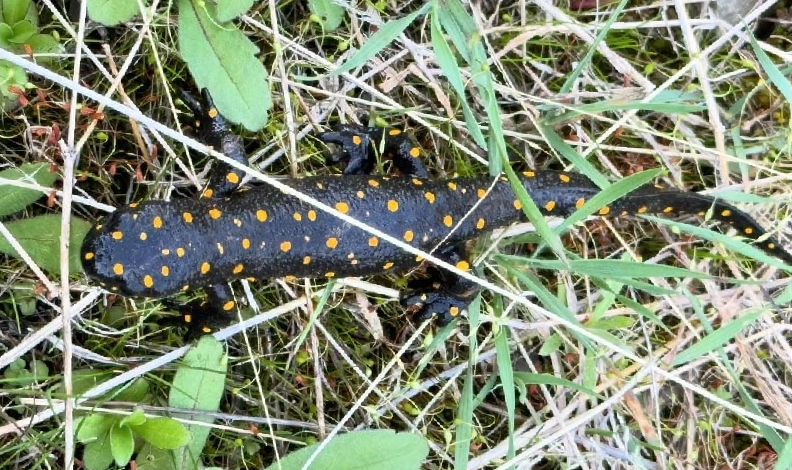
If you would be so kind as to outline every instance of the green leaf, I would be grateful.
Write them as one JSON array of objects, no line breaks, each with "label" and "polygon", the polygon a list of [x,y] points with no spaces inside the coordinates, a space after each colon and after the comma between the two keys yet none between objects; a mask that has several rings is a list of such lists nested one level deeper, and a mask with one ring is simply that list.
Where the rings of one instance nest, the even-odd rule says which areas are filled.
[{"label": "green leaf", "polygon": [[121,426],[127,426],[131,427],[138,426],[146,422],[147,419],[145,415],[142,410],[138,408],[134,410],[131,414],[123,418],[120,423]]},{"label": "green leaf", "polygon": [[730,341],[744,329],[752,323],[762,315],[762,311],[757,311],[737,317],[736,319],[721,327],[706,336],[678,354],[671,363],[672,367],[676,367],[698,358],[716,349],[721,347]]},{"label": "green leaf", "polygon": [[556,333],[552,333],[543,343],[538,353],[541,356],[548,356],[558,351],[563,343],[563,339],[560,335]]},{"label": "green leaf", "polygon": [[251,8],[254,3],[254,0],[217,0],[217,20],[220,22],[227,22],[247,12]]},{"label": "green leaf", "polygon": [[2,16],[3,22],[9,25],[13,25],[25,19],[28,11],[33,6],[30,0],[2,0]]},{"label": "green leaf", "polygon": [[162,449],[176,449],[185,445],[190,441],[190,433],[183,424],[171,418],[164,417],[148,419],[140,425],[130,425],[136,434],[155,447]]},{"label": "green leaf", "polygon": [[[46,188],[51,188],[59,174],[48,171],[51,166],[47,163],[26,163],[16,168],[0,171],[0,178],[11,180],[19,180],[26,183],[37,184]],[[20,211],[40,198],[45,195],[41,191],[13,186],[4,184],[0,181],[0,217],[6,216],[14,213]]]},{"label": "green leaf", "polygon": [[[60,231],[61,215],[45,215],[8,223],[5,226],[37,265],[48,272],[56,274],[60,272],[59,250],[60,246]],[[91,226],[88,222],[72,217],[70,235],[69,259],[70,273],[75,274],[82,272],[82,268],[79,253],[82,242]],[[0,237],[0,252],[19,258],[18,254],[5,238]]]},{"label": "green leaf", "polygon": [[[133,0],[87,0],[87,13],[92,20],[108,26],[114,26],[129,21],[140,14],[138,2]],[[149,2],[143,1],[144,6]]]},{"label": "green leaf", "polygon": [[208,2],[198,9],[191,0],[179,0],[179,49],[198,87],[208,88],[219,111],[226,119],[242,125],[249,130],[254,131],[261,129],[267,122],[268,116],[267,112],[271,106],[271,98],[268,86],[266,69],[256,55],[260,50],[240,31],[231,24],[219,24],[214,18],[214,6]]},{"label": "green leaf", "polygon": [[79,442],[85,443],[96,440],[106,435],[111,428],[118,420],[116,416],[101,414],[94,414],[81,418],[76,425],[76,437]]},{"label": "green leaf", "polygon": [[[62,52],[63,48],[59,42],[52,36],[48,34],[34,34],[27,42],[34,54],[55,53]],[[54,58],[50,57],[38,57],[36,61],[45,63],[53,61]]]},{"label": "green leaf", "polygon": [[0,23],[0,46],[5,48],[12,47],[9,40],[14,34],[13,30],[10,25],[4,23]]},{"label": "green leaf", "polygon": [[331,0],[309,0],[308,4],[312,15],[312,19],[320,24],[325,32],[331,32],[336,30],[341,25],[345,11],[341,6]]},{"label": "green leaf", "polygon": [[792,84],[771,60],[758,44],[753,35],[750,36],[752,49],[756,55],[759,62],[767,75],[769,80],[774,84],[784,97],[787,102],[788,103],[792,102]]},{"label": "green leaf", "polygon": [[120,467],[125,467],[131,458],[134,450],[134,438],[131,429],[127,427],[113,426],[110,432],[110,445],[112,454],[116,464]]},{"label": "green leaf", "polygon": [[422,8],[402,18],[386,22],[377,32],[370,36],[360,49],[351,55],[347,61],[331,73],[331,76],[340,75],[345,73],[364,64],[390,44],[394,40],[419,16],[425,14],[428,9],[433,3],[427,1]]},{"label": "green leaf", "polygon": [[[202,423],[212,423],[214,418],[206,416],[202,411],[214,412],[218,410],[224,387],[227,368],[227,358],[224,354],[223,345],[211,336],[204,336],[193,349],[188,352],[176,372],[169,398],[169,407],[196,411],[194,413],[186,415],[185,419]],[[192,438],[183,450],[175,453],[176,468],[185,469],[199,468],[200,456],[210,430],[208,426],[193,424],[186,427]]]},{"label": "green leaf", "polygon": [[[355,470],[366,469],[389,470],[419,470],[428,453],[428,447],[426,442],[420,435],[408,433],[398,433],[388,430],[370,430],[352,432],[334,437],[313,460],[309,468],[313,470]],[[315,444],[292,453],[270,466],[267,470],[301,470],[320,444]]]},{"label": "green leaf", "polygon": [[780,452],[779,452],[776,463],[773,468],[775,470],[787,470],[792,468],[792,438],[788,438]]},{"label": "green leaf", "polygon": [[31,38],[36,32],[36,27],[27,20],[23,20],[16,23],[12,28],[14,33],[12,37],[8,38],[8,41],[14,43],[19,44],[23,44]]},{"label": "green leaf", "polygon": [[83,454],[83,463],[86,469],[87,470],[104,470],[108,468],[113,461],[113,457],[109,443],[109,437],[106,435],[102,440],[91,442],[85,445],[85,448]]},{"label": "green leaf", "polygon": [[514,372],[514,379],[522,384],[541,385],[563,387],[578,391],[584,393],[593,398],[597,398],[601,396],[592,389],[584,387],[576,383],[552,374],[540,373]]}]

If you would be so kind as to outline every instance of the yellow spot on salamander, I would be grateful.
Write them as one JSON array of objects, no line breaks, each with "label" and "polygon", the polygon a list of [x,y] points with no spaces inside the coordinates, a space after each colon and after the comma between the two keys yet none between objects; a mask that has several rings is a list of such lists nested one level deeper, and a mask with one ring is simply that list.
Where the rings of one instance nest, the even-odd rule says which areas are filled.
[{"label": "yellow spot on salamander", "polygon": [[167,249],[162,249],[161,252],[162,255],[167,256],[170,254],[170,250],[166,248]]},{"label": "yellow spot on salamander", "polygon": [[229,172],[226,176],[227,181],[233,184],[237,184],[239,181],[239,176],[234,172]]},{"label": "yellow spot on salamander", "polygon": [[308,219],[311,221],[315,221],[317,217],[317,213],[313,210],[309,210],[307,214]]},{"label": "yellow spot on salamander", "polygon": [[748,227],[744,229],[744,232],[749,235],[753,233],[753,229],[750,227]]},{"label": "yellow spot on salamander", "polygon": [[478,189],[477,190],[477,195],[479,199],[484,198],[486,194],[486,190],[480,188]]},{"label": "yellow spot on salamander", "polygon": [[524,174],[522,175],[528,178],[532,178],[535,177],[535,172],[531,171],[525,171],[521,174]]},{"label": "yellow spot on salamander", "polygon": [[378,181],[374,179],[370,179],[369,181],[368,179],[368,184],[372,187],[376,188],[379,187],[379,183]]},{"label": "yellow spot on salamander", "polygon": [[420,149],[417,147],[412,147],[409,152],[409,153],[412,157],[416,158],[420,156]]},{"label": "yellow spot on salamander", "polygon": [[722,217],[729,217],[731,215],[731,211],[728,209],[724,209],[721,213]]},{"label": "yellow spot on salamander", "polygon": [[457,186],[455,182],[451,181],[449,181],[447,185],[450,190],[456,191],[457,190]]},{"label": "yellow spot on salamander", "polygon": [[302,219],[302,217],[300,213],[299,212],[295,212],[293,215],[294,220],[297,221],[301,221]]},{"label": "yellow spot on salamander", "polygon": [[485,226],[485,221],[483,218],[479,218],[476,223],[476,228],[480,230],[484,228]]},{"label": "yellow spot on salamander", "polygon": [[111,233],[111,235],[113,239],[117,240],[121,240],[123,237],[123,233],[120,231],[116,231]]},{"label": "yellow spot on salamander", "polygon": [[207,189],[202,193],[201,197],[204,198],[212,198],[213,196],[213,190],[211,189]]},{"label": "yellow spot on salamander", "polygon": [[238,274],[242,272],[244,268],[243,264],[238,264],[232,269],[233,274]]},{"label": "yellow spot on salamander", "polygon": [[673,207],[669,206],[667,208],[666,206],[663,210],[664,213],[669,213],[673,211]]},{"label": "yellow spot on salamander", "polygon": [[94,257],[95,256],[93,252],[87,252],[86,254],[85,252],[84,259],[87,260],[92,260]]},{"label": "yellow spot on salamander", "polygon": [[775,249],[776,245],[773,243],[771,242],[767,244],[767,248],[772,250]]},{"label": "yellow spot on salamander", "polygon": [[249,249],[251,245],[251,243],[249,239],[247,238],[243,238],[245,239],[242,239],[241,243],[244,249]]},{"label": "yellow spot on salamander", "polygon": [[266,211],[262,209],[258,209],[256,213],[256,218],[261,222],[263,222],[267,220],[268,216],[267,211]]},{"label": "yellow spot on salamander", "polygon": [[203,262],[201,265],[200,270],[202,274],[206,274],[210,271],[211,267],[209,263],[207,262]]},{"label": "yellow spot on salamander", "polygon": [[388,134],[391,136],[397,136],[401,134],[401,130],[399,129],[393,128],[389,130]]},{"label": "yellow spot on salamander", "polygon": [[232,300],[228,300],[230,301],[225,302],[223,306],[223,310],[228,311],[233,309],[235,304],[236,303]]},{"label": "yellow spot on salamander", "polygon": [[304,265],[308,265],[310,263],[311,259],[311,257],[309,256],[305,256],[303,259],[303,263]]},{"label": "yellow spot on salamander", "polygon": [[413,184],[417,186],[419,186],[423,185],[423,181],[417,178],[413,178],[412,181]]},{"label": "yellow spot on salamander", "polygon": [[184,322],[187,323],[191,323],[192,321],[192,316],[189,314],[184,314],[183,317]]},{"label": "yellow spot on salamander", "polygon": [[648,209],[646,206],[641,206],[638,210],[637,212],[640,213],[646,213]]},{"label": "yellow spot on salamander", "polygon": [[216,246],[218,250],[219,254],[223,255],[224,253],[224,248],[221,243],[218,242],[216,245]]},{"label": "yellow spot on salamander", "polygon": [[208,326],[203,326],[202,328],[202,332],[207,334],[212,332],[212,329]]},{"label": "yellow spot on salamander", "polygon": [[162,266],[161,268],[161,272],[162,276],[166,277],[169,276],[169,267],[167,266]]},{"label": "yellow spot on salamander", "polygon": [[455,306],[453,306],[449,308],[449,314],[454,317],[458,316],[460,312],[459,308]]},{"label": "yellow spot on salamander", "polygon": [[116,263],[113,267],[113,271],[117,276],[121,276],[124,272],[124,268],[122,264],[120,263]]},{"label": "yellow spot on salamander", "polygon": [[280,250],[284,252],[286,252],[290,251],[291,247],[291,242],[287,241],[283,241],[280,245]]},{"label": "yellow spot on salamander", "polygon": [[443,223],[445,226],[450,227],[453,225],[453,219],[451,215],[445,215],[443,219]]},{"label": "yellow spot on salamander", "polygon": [[347,203],[343,202],[339,202],[335,204],[336,211],[337,210],[342,213],[345,214],[349,212],[349,207]]},{"label": "yellow spot on salamander", "polygon": [[570,178],[568,175],[564,174],[560,174],[559,177],[560,181],[564,183],[568,183],[570,182]]},{"label": "yellow spot on salamander", "polygon": [[213,107],[208,110],[207,114],[209,118],[214,119],[216,116],[217,118],[218,113],[217,109]]},{"label": "yellow spot on salamander", "polygon": [[399,206],[398,202],[396,200],[390,199],[387,203],[387,207],[390,212],[395,212],[398,210]]},{"label": "yellow spot on salamander", "polygon": [[610,207],[608,206],[604,206],[599,210],[598,214],[603,216],[609,214],[610,212]]},{"label": "yellow spot on salamander", "polygon": [[462,260],[456,263],[456,268],[460,270],[466,271],[469,270],[470,266],[468,262],[464,260]]},{"label": "yellow spot on salamander", "polygon": [[362,142],[362,140],[360,136],[356,135],[354,135],[352,139],[353,144],[357,146],[359,146]]},{"label": "yellow spot on salamander", "polygon": [[520,210],[522,209],[522,205],[521,201],[517,200],[514,200],[513,203],[513,205],[516,210]]},{"label": "yellow spot on salamander", "polygon": [[193,216],[192,214],[188,212],[185,212],[181,215],[183,216],[183,220],[187,223],[192,223],[193,221]]},{"label": "yellow spot on salamander", "polygon": [[331,249],[335,249],[338,245],[338,239],[334,237],[329,237],[326,242],[326,246]]},{"label": "yellow spot on salamander", "polygon": [[139,236],[139,237],[141,241],[145,241],[147,238],[147,233],[145,232],[141,232]]},{"label": "yellow spot on salamander", "polygon": [[145,287],[150,288],[152,287],[154,283],[153,278],[149,275],[145,275],[143,279],[143,283]]},{"label": "yellow spot on salamander", "polygon": [[221,212],[220,210],[216,208],[213,208],[209,210],[209,214],[211,218],[216,220],[220,218],[221,214]]},{"label": "yellow spot on salamander", "polygon": [[411,242],[414,238],[414,234],[413,231],[409,230],[407,230],[404,234],[404,238],[407,242]]},{"label": "yellow spot on salamander", "polygon": [[233,221],[236,226],[240,228],[242,227],[242,221],[240,219],[236,218],[234,218]]},{"label": "yellow spot on salamander", "polygon": [[377,237],[374,236],[370,238],[369,237],[368,244],[371,247],[377,247],[379,242],[379,241]]},{"label": "yellow spot on salamander", "polygon": [[555,201],[548,201],[546,205],[544,206],[546,211],[549,212],[550,212],[554,209],[556,205]]},{"label": "yellow spot on salamander", "polygon": [[426,192],[424,195],[427,200],[430,204],[433,204],[435,201],[436,200],[435,195],[431,192]]},{"label": "yellow spot on salamander", "polygon": [[138,207],[139,203],[135,202],[131,203],[129,205],[130,208],[134,208]]},{"label": "yellow spot on salamander", "polygon": [[180,247],[179,246],[176,250],[176,253],[178,257],[182,257],[185,255],[185,251],[184,248]]},{"label": "yellow spot on salamander", "polygon": [[394,263],[389,261],[383,265],[383,269],[386,270],[387,270],[393,267],[394,265]]},{"label": "yellow spot on salamander", "polygon": [[365,197],[365,195],[364,191],[360,190],[358,190],[356,194],[358,198],[362,198],[361,199]]},{"label": "yellow spot on salamander", "polygon": [[577,200],[575,205],[576,209],[580,209],[585,203],[585,199],[581,197]]},{"label": "yellow spot on salamander", "polygon": [[335,272],[330,271],[325,273],[325,277],[330,278],[334,277],[335,276]]},{"label": "yellow spot on salamander", "polygon": [[160,229],[163,225],[163,221],[162,221],[161,217],[157,216],[155,217],[154,218],[152,224],[155,229]]}]

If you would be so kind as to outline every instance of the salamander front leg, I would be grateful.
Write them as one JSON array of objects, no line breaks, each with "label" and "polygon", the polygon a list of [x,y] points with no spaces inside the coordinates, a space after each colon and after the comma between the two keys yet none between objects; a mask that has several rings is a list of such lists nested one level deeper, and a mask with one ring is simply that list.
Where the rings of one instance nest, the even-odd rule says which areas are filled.
[{"label": "salamander front leg", "polygon": [[165,305],[181,313],[181,325],[186,325],[188,329],[184,339],[189,341],[206,334],[210,334],[227,325],[233,320],[232,313],[236,306],[231,289],[225,284],[218,284],[206,288],[207,299],[192,301],[185,305],[180,305],[172,301],[164,301]]},{"label": "salamander front leg", "polygon": [[[408,290],[402,293],[400,301],[409,313],[413,313],[417,322],[432,318],[436,318],[439,325],[446,325],[462,313],[479,292],[479,287],[475,283],[448,271],[431,265],[427,270],[427,277],[410,281],[408,285]],[[469,270],[469,263],[466,259],[464,245],[457,245],[445,249],[438,253],[438,257],[462,270]]]},{"label": "salamander front leg", "polygon": [[346,160],[347,164],[343,174],[369,174],[375,167],[377,154],[381,154],[386,158],[391,159],[398,170],[401,174],[423,178],[428,178],[428,173],[421,159],[421,149],[411,140],[407,134],[396,128],[387,128],[367,127],[345,124],[335,126],[332,131],[321,133],[316,136],[323,142],[337,145],[340,149],[330,155],[327,162],[334,164]]},{"label": "salamander front leg", "polygon": [[[181,97],[184,103],[189,107],[193,114],[195,130],[200,141],[235,161],[247,166],[248,160],[239,137],[232,133],[227,122],[217,110],[207,89],[202,89],[202,103],[185,91],[181,91]],[[229,165],[218,161],[213,169],[206,188],[201,192],[201,198],[222,198],[228,196],[238,188],[243,175],[241,171]]]}]

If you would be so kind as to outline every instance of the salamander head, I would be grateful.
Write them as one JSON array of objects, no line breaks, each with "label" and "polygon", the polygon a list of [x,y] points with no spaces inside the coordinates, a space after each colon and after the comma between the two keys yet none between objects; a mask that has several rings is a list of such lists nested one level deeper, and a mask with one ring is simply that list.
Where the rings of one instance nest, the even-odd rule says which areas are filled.
[{"label": "salamander head", "polygon": [[81,248],[81,261],[86,274],[108,290],[130,296],[158,297],[168,295],[183,288],[185,280],[178,277],[177,266],[192,245],[178,246],[174,234],[182,232],[176,226],[184,223],[180,220],[173,221],[169,214],[167,203],[152,201],[138,206],[132,205],[121,208],[92,228],[87,235]]}]

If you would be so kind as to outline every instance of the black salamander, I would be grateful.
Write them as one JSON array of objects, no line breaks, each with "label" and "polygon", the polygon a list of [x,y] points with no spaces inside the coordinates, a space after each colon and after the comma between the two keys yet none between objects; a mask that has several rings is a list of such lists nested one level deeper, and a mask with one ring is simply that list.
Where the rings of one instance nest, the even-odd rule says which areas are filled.
[{"label": "black salamander", "polygon": [[[196,332],[211,332],[207,318],[212,311],[230,312],[236,306],[227,284],[230,280],[287,277],[331,278],[407,271],[421,263],[419,258],[267,185],[237,192],[241,174],[228,165],[220,165],[199,198],[144,202],[120,208],[87,234],[81,254],[85,271],[107,289],[127,296],[164,297],[180,292],[206,288],[209,300],[208,311],[195,312],[192,325]],[[470,269],[461,242],[524,219],[522,208],[504,177],[493,184],[492,177],[429,179],[422,162],[420,149],[398,130],[344,125],[318,136],[322,141],[338,145],[348,162],[344,176],[326,176],[287,180],[289,186],[424,251],[430,251],[462,270]],[[749,239],[763,238],[758,247],[792,265],[792,256],[747,214],[726,203],[698,194],[658,189],[649,184],[599,210],[599,215],[704,213],[712,209],[714,219],[729,223]],[[401,301],[421,319],[436,316],[441,324],[448,323],[466,307],[478,290],[474,284],[445,270],[434,269],[429,279],[413,281]],[[525,171],[519,176],[522,184],[545,215],[568,216],[599,192],[599,188],[582,175],[556,171]],[[201,139],[235,160],[247,164],[239,139],[232,134],[204,91],[205,106],[186,95],[183,99],[194,113]],[[403,176],[393,178],[369,176],[378,149],[389,155]]]}]

